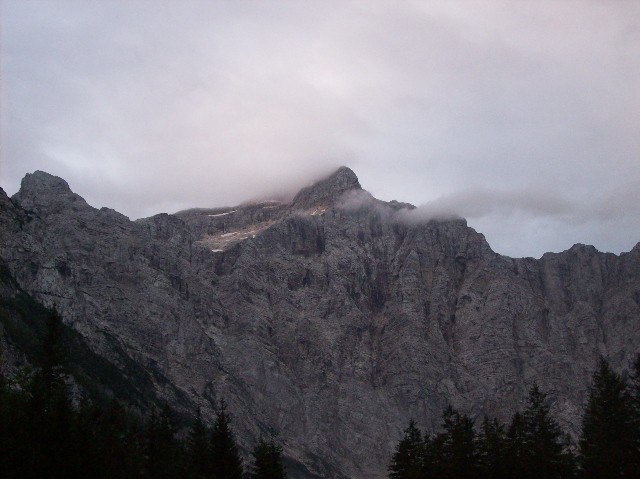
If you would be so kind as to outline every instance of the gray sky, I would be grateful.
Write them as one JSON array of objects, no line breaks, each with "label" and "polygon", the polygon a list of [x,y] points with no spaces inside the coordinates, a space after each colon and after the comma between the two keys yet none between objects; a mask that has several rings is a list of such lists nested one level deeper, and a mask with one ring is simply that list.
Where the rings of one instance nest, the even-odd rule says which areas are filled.
[{"label": "gray sky", "polygon": [[61,176],[93,206],[110,206],[133,218],[195,206],[222,206],[291,191],[343,163],[355,170],[363,187],[379,198],[420,204],[424,214],[458,213],[486,237],[495,251],[513,256],[539,256],[546,251],[562,251],[579,241],[616,254],[631,249],[640,239],[640,2],[636,0],[440,1],[186,1],[56,1],[2,0],[1,87],[1,143],[0,186],[13,195],[25,173],[40,169]]}]

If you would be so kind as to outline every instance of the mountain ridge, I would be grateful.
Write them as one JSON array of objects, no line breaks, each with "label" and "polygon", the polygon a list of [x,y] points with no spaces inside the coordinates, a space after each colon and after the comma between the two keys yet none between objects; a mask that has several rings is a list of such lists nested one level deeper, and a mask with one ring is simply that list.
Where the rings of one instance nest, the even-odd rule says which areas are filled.
[{"label": "mountain ridge", "polygon": [[550,394],[558,420],[575,436],[593,365],[601,353],[616,367],[624,370],[640,347],[640,243],[628,253],[615,255],[578,245],[560,253],[547,253],[541,258],[509,258],[493,252],[484,238],[461,219],[407,221],[399,213],[412,205],[377,200],[362,189],[353,171],[342,169],[302,191],[289,203],[267,203],[157,215],[133,222],[113,210],[93,208],[52,176],[33,175],[12,199],[0,192],[0,256],[20,286],[48,307],[56,302],[65,322],[83,336],[94,352],[120,365],[109,338],[121,346],[126,357],[149,373],[156,396],[186,411],[199,406],[209,421],[211,404],[223,396],[233,409],[258,418],[257,424],[237,423],[240,446],[249,451],[252,441],[270,428],[278,430],[285,443],[285,452],[300,477],[383,477],[391,450],[410,416],[428,431],[437,427],[442,409],[449,403],[477,418],[486,413],[503,419],[520,406],[534,381]]}]

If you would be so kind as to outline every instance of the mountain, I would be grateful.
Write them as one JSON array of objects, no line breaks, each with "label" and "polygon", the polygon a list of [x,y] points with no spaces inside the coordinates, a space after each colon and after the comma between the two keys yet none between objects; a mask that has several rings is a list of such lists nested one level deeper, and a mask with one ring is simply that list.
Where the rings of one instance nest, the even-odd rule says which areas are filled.
[{"label": "mountain", "polygon": [[625,370],[640,349],[640,242],[632,251],[618,255],[600,253],[591,246],[577,245],[561,253],[547,253],[541,258],[509,258],[493,252],[483,237],[459,218],[419,219],[410,204],[379,201],[362,189],[355,174],[344,166],[328,177],[300,191],[290,203],[269,202],[245,204],[233,208],[195,209],[133,221],[108,208],[93,209],[61,179],[40,171],[24,177],[20,191],[10,199],[0,191],[0,259],[16,288],[49,308],[55,304],[65,321],[92,353],[120,371],[133,389],[150,402],[168,402],[186,415],[199,408],[209,421],[213,402],[225,398],[242,448],[247,451],[272,428],[281,434],[291,477],[366,478],[384,477],[391,452],[410,418],[427,431],[437,429],[444,406],[450,404],[477,419],[486,413],[507,420],[523,403],[534,381],[553,401],[552,410],[565,429],[577,435],[587,388],[598,357],[604,354],[615,368]]}]

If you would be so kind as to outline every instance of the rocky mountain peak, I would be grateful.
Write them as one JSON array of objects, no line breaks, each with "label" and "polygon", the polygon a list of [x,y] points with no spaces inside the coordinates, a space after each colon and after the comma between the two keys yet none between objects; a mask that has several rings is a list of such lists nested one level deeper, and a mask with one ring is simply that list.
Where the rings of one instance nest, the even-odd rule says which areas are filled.
[{"label": "rocky mountain peak", "polygon": [[354,172],[346,166],[342,166],[329,176],[300,191],[293,200],[292,207],[299,209],[305,209],[317,206],[328,206],[332,204],[347,191],[362,189]]},{"label": "rocky mountain peak", "polygon": [[33,173],[27,173],[21,182],[21,192],[24,193],[33,191],[38,192],[43,189],[54,190],[59,193],[70,193],[71,190],[67,182],[63,179],[43,171],[38,170]]},{"label": "rocky mountain peak", "polygon": [[0,186],[0,204],[4,204],[8,202],[9,202],[9,200],[8,196],[4,190]]},{"label": "rocky mountain peak", "polygon": [[76,205],[86,205],[85,200],[77,194],[73,193],[68,184],[64,179],[39,170],[33,173],[29,173],[22,179],[20,190],[13,196],[23,208],[37,212],[43,209],[55,209],[69,203],[76,203]]}]

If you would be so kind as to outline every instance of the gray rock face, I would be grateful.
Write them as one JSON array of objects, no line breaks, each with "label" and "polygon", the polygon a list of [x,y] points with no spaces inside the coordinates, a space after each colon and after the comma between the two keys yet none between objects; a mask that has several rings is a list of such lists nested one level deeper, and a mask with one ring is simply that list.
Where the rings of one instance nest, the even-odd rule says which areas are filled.
[{"label": "gray rock face", "polygon": [[206,416],[214,399],[224,397],[239,419],[233,424],[245,451],[269,428],[277,429],[285,444],[285,453],[295,467],[291,477],[384,477],[390,455],[410,417],[429,431],[438,427],[443,408],[449,403],[476,418],[485,413],[505,420],[520,407],[534,381],[551,396],[556,417],[574,436],[579,431],[581,410],[597,356],[605,354],[616,368],[627,368],[640,348],[640,244],[621,256],[599,253],[593,247],[578,245],[563,253],[547,253],[540,259],[513,259],[493,253],[483,236],[467,226],[464,220],[409,222],[404,219],[411,204],[378,202],[362,189],[352,171],[343,167],[327,179],[301,191],[290,204],[264,203],[214,210],[194,210],[132,222],[112,210],[91,208],[61,180],[41,172],[26,176],[21,189],[12,199],[0,194],[0,255],[22,287],[47,305],[56,303],[66,322],[79,331],[98,353],[120,364],[123,356],[114,354],[114,344],[153,377],[156,394],[183,410],[201,406]]},{"label": "gray rock face", "polygon": [[341,167],[329,177],[301,190],[294,198],[292,202],[293,208],[300,209],[306,209],[314,207],[325,207],[334,204],[337,200],[341,198],[342,194],[351,191],[361,189],[357,176],[348,167]]}]

